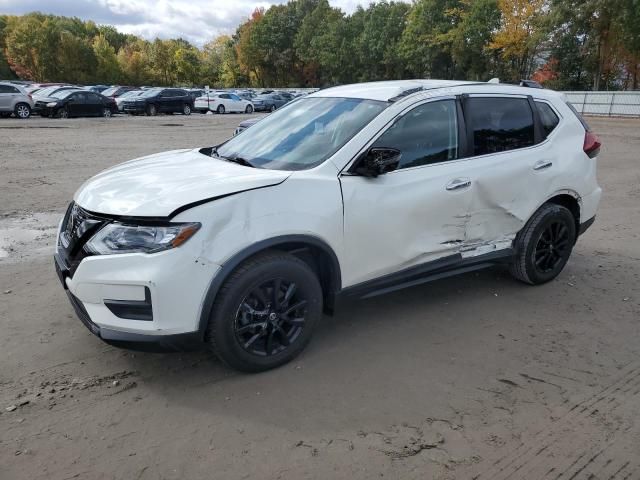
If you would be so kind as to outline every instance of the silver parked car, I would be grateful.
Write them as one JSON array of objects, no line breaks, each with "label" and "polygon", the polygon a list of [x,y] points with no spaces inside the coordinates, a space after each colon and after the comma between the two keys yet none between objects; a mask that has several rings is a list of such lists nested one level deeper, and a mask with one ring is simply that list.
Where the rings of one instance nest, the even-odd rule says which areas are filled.
[{"label": "silver parked car", "polygon": [[25,119],[30,117],[33,106],[33,101],[30,95],[25,91],[23,87],[9,83],[0,83],[0,116],[7,118],[13,114],[18,118]]}]

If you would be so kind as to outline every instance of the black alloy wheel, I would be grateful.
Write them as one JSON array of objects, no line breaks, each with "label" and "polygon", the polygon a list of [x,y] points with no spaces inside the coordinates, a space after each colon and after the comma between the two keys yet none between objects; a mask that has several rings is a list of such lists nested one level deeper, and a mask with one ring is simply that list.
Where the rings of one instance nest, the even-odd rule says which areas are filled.
[{"label": "black alloy wheel", "polygon": [[555,270],[561,262],[566,261],[571,251],[570,245],[569,230],[567,226],[563,223],[558,221],[554,221],[549,223],[540,235],[534,252],[535,260],[535,265],[539,272],[544,274]]},{"label": "black alloy wheel", "polygon": [[209,346],[222,361],[233,368],[247,372],[260,372],[282,365],[299,355],[309,342],[322,316],[323,292],[318,278],[313,268],[300,258],[285,252],[267,251],[248,259],[235,269],[225,280],[217,294],[209,316],[205,338]]},{"label": "black alloy wheel", "polygon": [[569,209],[558,204],[548,203],[535,212],[517,236],[514,242],[514,257],[509,267],[512,275],[519,280],[534,285],[545,283],[557,277],[563,269],[569,258],[576,240],[577,230],[577,220]]},{"label": "black alloy wheel", "polygon": [[271,356],[282,352],[298,338],[304,329],[307,301],[298,289],[296,283],[278,278],[256,285],[242,301],[236,314],[235,327],[236,338],[244,350],[253,355],[266,356]]}]

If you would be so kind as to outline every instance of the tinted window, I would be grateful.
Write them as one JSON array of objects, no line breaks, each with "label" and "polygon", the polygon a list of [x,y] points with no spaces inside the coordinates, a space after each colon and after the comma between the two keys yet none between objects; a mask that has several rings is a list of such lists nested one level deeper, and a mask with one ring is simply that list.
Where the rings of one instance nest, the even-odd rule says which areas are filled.
[{"label": "tinted window", "polygon": [[185,90],[181,90],[178,89],[174,90],[173,91],[173,95],[176,96],[187,96],[188,94]]},{"label": "tinted window", "polygon": [[554,129],[558,125],[559,121],[558,117],[551,107],[547,103],[541,102],[535,102],[538,112],[540,120],[543,130],[543,137],[546,138]]},{"label": "tinted window", "polygon": [[527,99],[523,98],[506,98],[472,97],[466,102],[467,108],[467,114],[472,132],[474,155],[482,155],[506,151],[534,145],[534,128],[533,115]]},{"label": "tinted window", "polygon": [[220,93],[219,98],[226,99],[230,99],[230,96],[227,94],[221,94]]},{"label": "tinted window", "polygon": [[237,95],[233,94],[230,94],[230,98],[233,100],[238,101],[240,101],[240,99]]},{"label": "tinted window", "polygon": [[272,98],[275,100],[283,100],[281,99],[283,98],[278,95],[272,95]]},{"label": "tinted window", "polygon": [[12,87],[11,87],[4,85],[0,85],[0,93],[12,93],[13,91]]},{"label": "tinted window", "polygon": [[458,144],[456,109],[455,100],[443,100],[424,104],[415,108],[399,119],[374,143],[373,147],[386,147],[395,148],[401,151],[401,156],[398,168],[407,168],[450,160],[457,158]]}]

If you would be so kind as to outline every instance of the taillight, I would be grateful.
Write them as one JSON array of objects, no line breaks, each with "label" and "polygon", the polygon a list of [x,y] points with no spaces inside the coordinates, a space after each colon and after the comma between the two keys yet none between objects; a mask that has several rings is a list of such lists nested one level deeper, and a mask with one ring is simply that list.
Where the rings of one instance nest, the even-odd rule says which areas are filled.
[{"label": "taillight", "polygon": [[583,151],[591,158],[593,158],[598,155],[600,150],[601,144],[598,137],[594,133],[587,131],[585,135],[583,147]]}]

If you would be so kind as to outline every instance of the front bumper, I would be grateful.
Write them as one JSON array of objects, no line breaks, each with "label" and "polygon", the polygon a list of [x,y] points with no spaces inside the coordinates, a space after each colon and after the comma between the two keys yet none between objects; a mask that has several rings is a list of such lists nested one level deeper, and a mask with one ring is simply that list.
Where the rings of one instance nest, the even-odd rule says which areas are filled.
[{"label": "front bumper", "polygon": [[145,113],[146,111],[146,105],[144,104],[124,104],[122,110],[127,113]]},{"label": "front bumper", "polygon": [[[155,320],[135,318],[135,312],[125,309],[121,312],[111,310],[108,305],[108,300],[103,299],[102,305],[82,301],[76,294],[83,294],[83,289],[77,288],[63,259],[59,254],[54,254],[54,261],[56,272],[76,314],[83,324],[95,335],[108,344],[123,348],[141,351],[151,351],[156,352],[196,350],[203,347],[203,333],[198,330],[176,333],[165,333],[154,331],[137,329],[137,331],[131,328],[143,322],[151,326]],[[110,318],[117,321],[131,324],[127,330],[115,328],[108,323]],[[121,300],[122,304],[138,304],[143,302],[133,300],[129,302]],[[118,315],[129,315],[128,319],[119,317]],[[108,288],[114,286],[104,285],[100,289]],[[94,284],[94,289],[101,286]],[[76,290],[75,294],[72,289]]]},{"label": "front bumper", "polygon": [[[72,206],[60,225],[54,258],[56,271],[79,317],[92,333],[111,344],[146,350],[179,345],[181,349],[197,340],[200,345],[203,339],[201,316],[209,286],[221,267],[200,257],[206,236],[196,237],[177,248],[150,254],[137,253],[108,255],[82,255],[75,253],[80,246],[62,241],[62,231],[66,240],[70,231],[63,226],[68,222],[71,227],[87,224],[97,219],[109,221],[94,215],[74,216]],[[86,241],[93,234],[89,233],[82,241]],[[70,216],[74,218],[74,222],[69,221]]]}]

